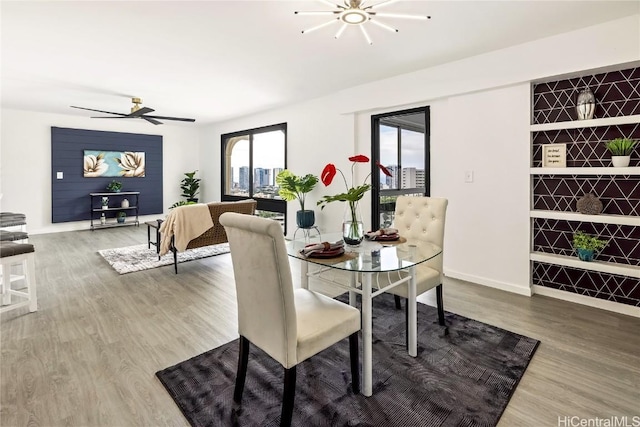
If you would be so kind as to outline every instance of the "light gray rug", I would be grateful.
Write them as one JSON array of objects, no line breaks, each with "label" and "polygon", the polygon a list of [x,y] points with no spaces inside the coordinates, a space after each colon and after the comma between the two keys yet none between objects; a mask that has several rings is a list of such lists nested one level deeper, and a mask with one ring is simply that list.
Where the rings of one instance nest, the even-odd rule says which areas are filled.
[{"label": "light gray rug", "polygon": [[[125,274],[159,267],[173,264],[173,254],[170,252],[163,256],[159,261],[155,248],[148,249],[147,244],[143,244],[127,247],[101,250],[97,252],[120,274]],[[230,251],[228,243],[224,243],[217,245],[192,249],[178,253],[178,263],[229,253]]]}]

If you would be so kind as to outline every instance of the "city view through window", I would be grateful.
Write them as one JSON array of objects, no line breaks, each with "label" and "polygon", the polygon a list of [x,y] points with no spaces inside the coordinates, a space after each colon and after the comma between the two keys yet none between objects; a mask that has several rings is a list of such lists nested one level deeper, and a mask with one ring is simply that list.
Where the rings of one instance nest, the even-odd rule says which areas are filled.
[{"label": "city view through window", "polygon": [[[285,168],[286,138],[285,130],[277,129],[230,137],[226,139],[225,184],[224,194],[236,198],[253,198],[258,200],[258,214],[278,220],[284,225],[286,210],[286,204],[277,193],[279,189],[275,181],[276,176]],[[396,197],[401,194],[424,194],[426,176],[425,165],[425,147],[424,132],[405,128],[401,126],[384,125],[380,124],[380,161],[393,175],[388,177],[375,170],[373,179],[379,179],[381,215],[381,226],[389,226],[393,218]],[[335,165],[349,175],[350,163]],[[299,174],[313,173],[319,176],[321,169],[320,165],[317,171],[298,171]],[[272,200],[271,204],[260,206],[261,201]],[[275,209],[273,203],[282,206]]]}]

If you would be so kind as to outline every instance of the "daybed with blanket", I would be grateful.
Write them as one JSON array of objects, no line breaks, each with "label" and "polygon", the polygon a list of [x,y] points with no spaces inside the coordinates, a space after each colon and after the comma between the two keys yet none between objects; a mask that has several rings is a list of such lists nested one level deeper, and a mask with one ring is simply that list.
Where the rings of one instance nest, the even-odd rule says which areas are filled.
[{"label": "daybed with blanket", "polygon": [[182,252],[189,249],[224,243],[228,242],[224,227],[219,222],[220,215],[225,212],[233,212],[254,215],[257,202],[251,199],[235,202],[214,202],[206,204],[196,204],[177,207],[170,212],[160,226],[161,239],[160,248],[160,257],[171,251],[173,252],[175,273],[177,274],[177,252]]}]

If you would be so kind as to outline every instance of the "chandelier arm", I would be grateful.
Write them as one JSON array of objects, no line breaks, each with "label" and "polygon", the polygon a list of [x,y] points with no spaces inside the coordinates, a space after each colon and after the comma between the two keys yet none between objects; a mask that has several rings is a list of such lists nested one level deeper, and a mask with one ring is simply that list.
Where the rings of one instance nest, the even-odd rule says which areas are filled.
[{"label": "chandelier arm", "polygon": [[371,45],[373,44],[372,41],[369,36],[366,30],[363,25],[359,25],[360,28],[362,33],[367,41],[369,45]]},{"label": "chandelier arm", "polygon": [[367,7],[368,8],[373,9],[389,5],[395,3],[400,0],[386,0],[381,2]]},{"label": "chandelier arm", "polygon": [[409,19],[426,20],[431,19],[431,16],[419,15],[401,14],[391,13],[369,12],[368,12],[370,15],[379,17],[396,18]]},{"label": "chandelier arm", "polygon": [[399,30],[381,22],[377,20],[371,19],[370,18],[369,22],[387,30],[391,32],[395,32],[395,33],[399,32]]},{"label": "chandelier arm", "polygon": [[315,31],[319,29],[327,26],[334,23],[338,22],[338,19],[332,19],[332,20],[308,29],[306,30],[302,30],[302,33],[305,34]]},{"label": "chandelier arm", "polygon": [[320,15],[339,14],[342,12],[338,11],[295,11],[294,14],[301,15]]},{"label": "chandelier arm", "polygon": [[347,27],[348,25],[347,23],[343,23],[343,24],[336,34],[334,35],[335,39],[338,39],[342,34]]},{"label": "chandelier arm", "polygon": [[316,0],[324,4],[343,9],[345,9],[345,7],[339,4],[334,3],[328,0]]}]

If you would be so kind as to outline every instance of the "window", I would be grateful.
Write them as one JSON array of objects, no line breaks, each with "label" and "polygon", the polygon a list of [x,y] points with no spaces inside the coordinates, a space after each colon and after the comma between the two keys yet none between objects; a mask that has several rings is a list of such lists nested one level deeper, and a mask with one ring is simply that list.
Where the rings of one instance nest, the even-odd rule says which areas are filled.
[{"label": "window", "polygon": [[[399,195],[414,195],[418,196],[429,195],[430,182],[429,161],[429,107],[420,108],[372,116],[372,181],[374,185],[372,191],[372,225],[374,229],[381,227],[388,227],[392,224],[395,210],[395,201]],[[391,172],[392,178],[380,173],[375,165],[377,160]]]},{"label": "window", "polygon": [[286,216],[286,202],[279,197],[278,193],[279,189],[275,182],[275,176],[286,167],[286,124],[280,124],[222,135],[222,201],[234,201],[252,198],[257,201],[257,215],[279,220],[284,228]]}]

